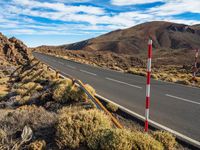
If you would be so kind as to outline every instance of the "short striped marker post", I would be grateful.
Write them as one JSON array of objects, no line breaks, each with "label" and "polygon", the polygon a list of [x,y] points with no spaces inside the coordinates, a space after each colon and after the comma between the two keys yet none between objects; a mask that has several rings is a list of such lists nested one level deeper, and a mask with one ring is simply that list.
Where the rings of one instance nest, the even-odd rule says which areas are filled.
[{"label": "short striped marker post", "polygon": [[149,40],[148,43],[148,54],[147,69],[147,76],[146,91],[146,102],[145,117],[145,132],[149,131],[148,130],[148,126],[149,114],[150,98],[150,84],[151,70],[151,66],[152,50],[152,40]]},{"label": "short striped marker post", "polygon": [[199,50],[197,49],[196,48],[195,55],[195,60],[194,65],[193,78],[193,84],[195,84],[196,77],[197,69],[197,64],[198,54]]}]

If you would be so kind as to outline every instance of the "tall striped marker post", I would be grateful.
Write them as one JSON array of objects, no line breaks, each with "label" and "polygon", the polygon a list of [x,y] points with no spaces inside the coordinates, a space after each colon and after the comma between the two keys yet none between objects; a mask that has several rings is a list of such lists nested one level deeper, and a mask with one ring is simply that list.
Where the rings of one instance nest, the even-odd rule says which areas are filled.
[{"label": "tall striped marker post", "polygon": [[147,69],[147,76],[146,91],[146,102],[145,117],[145,132],[149,131],[148,130],[148,126],[149,114],[150,98],[150,84],[151,70],[151,66],[152,50],[152,40],[149,40],[148,43],[148,54]]},{"label": "tall striped marker post", "polygon": [[195,60],[194,65],[193,78],[193,83],[195,84],[196,77],[197,69],[197,64],[198,54],[199,50],[197,49],[196,48],[195,55]]}]

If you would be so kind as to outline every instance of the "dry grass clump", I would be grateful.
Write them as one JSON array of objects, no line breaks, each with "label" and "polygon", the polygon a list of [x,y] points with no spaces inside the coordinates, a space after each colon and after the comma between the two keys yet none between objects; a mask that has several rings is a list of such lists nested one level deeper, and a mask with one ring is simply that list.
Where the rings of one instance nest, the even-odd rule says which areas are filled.
[{"label": "dry grass clump", "polygon": [[186,80],[178,80],[175,82],[179,84],[190,85],[190,82]]},{"label": "dry grass clump", "polygon": [[0,143],[5,143],[7,139],[7,135],[5,131],[2,129],[0,129]]},{"label": "dry grass clump", "polygon": [[119,109],[118,106],[115,105],[115,104],[108,102],[106,106],[106,108],[110,111],[115,112]]},{"label": "dry grass clump", "polygon": [[86,100],[86,96],[82,90],[74,85],[72,85],[72,81],[70,80],[63,80],[63,81],[59,83],[59,84],[54,87],[53,94],[53,99],[58,102],[64,103],[69,102],[73,102],[84,101]]},{"label": "dry grass clump", "polygon": [[9,112],[3,116],[0,120],[0,128],[2,128],[6,129],[8,135],[12,135],[19,131],[22,131],[23,127],[27,125],[33,129],[35,131],[39,130],[41,128],[45,128],[50,126],[55,123],[56,119],[55,115],[52,113],[48,112],[42,107],[37,107],[33,105],[31,106],[27,106],[25,105],[20,107],[15,110]]},{"label": "dry grass clump", "polygon": [[174,136],[170,133],[165,131],[155,131],[153,135],[155,139],[162,143],[164,145],[165,149],[169,150],[173,150],[176,149],[177,143]]},{"label": "dry grass clump", "polygon": [[84,85],[87,90],[94,96],[96,93],[95,89],[91,86],[88,84],[86,84]]},{"label": "dry grass clump", "polygon": [[110,128],[111,126],[111,122],[109,118],[104,113],[100,111],[95,109],[75,111],[70,112],[71,108],[68,111],[65,107],[65,109],[60,112],[62,112],[59,117],[57,128],[56,137],[57,135],[57,143],[60,148],[77,148],[87,140],[85,139],[95,131],[106,128]]},{"label": "dry grass clump", "polygon": [[16,102],[20,105],[24,105],[28,103],[31,97],[29,96],[23,96],[25,97],[16,98]]},{"label": "dry grass clump", "polygon": [[88,139],[87,140],[87,144],[90,149],[99,150],[132,150],[132,133],[129,131],[125,129],[102,129],[104,130],[99,130],[90,135]]},{"label": "dry grass clump", "polygon": [[7,86],[3,85],[1,85],[0,88],[0,100],[8,94],[8,90]]},{"label": "dry grass clump", "polygon": [[29,83],[19,84],[14,87],[17,89],[13,90],[19,95],[25,96],[26,95],[32,95],[33,93],[41,91],[43,88],[39,83],[31,82],[27,82]]},{"label": "dry grass clump", "polygon": [[43,140],[37,140],[35,141],[29,144],[31,145],[28,146],[29,150],[45,150],[46,148],[46,142]]},{"label": "dry grass clump", "polygon": [[133,74],[142,76],[146,76],[146,74],[145,69],[141,68],[134,68],[132,67],[128,69],[127,72]]},{"label": "dry grass clump", "polygon": [[88,147],[91,149],[98,150],[120,150],[124,149],[129,150],[135,149],[133,150],[163,150],[164,148],[162,144],[149,135],[144,133],[138,132],[132,132],[125,129],[102,129],[104,130],[99,130],[90,135],[87,140]]},{"label": "dry grass clump", "polygon": [[2,85],[6,84],[9,80],[9,78],[7,77],[3,77],[5,78],[0,78],[0,85]]},{"label": "dry grass clump", "polygon": [[151,136],[147,134],[140,132],[134,132],[132,136],[133,148],[135,150],[163,150],[164,148],[162,144],[163,143],[161,143],[156,140]]}]

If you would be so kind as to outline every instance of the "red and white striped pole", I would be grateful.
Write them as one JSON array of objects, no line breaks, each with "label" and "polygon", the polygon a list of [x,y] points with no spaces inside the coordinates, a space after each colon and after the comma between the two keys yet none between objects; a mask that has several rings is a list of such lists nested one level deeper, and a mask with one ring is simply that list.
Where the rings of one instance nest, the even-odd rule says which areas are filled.
[{"label": "red and white striped pole", "polygon": [[145,117],[145,132],[149,131],[148,130],[148,126],[149,114],[150,98],[150,84],[151,70],[151,66],[152,50],[152,40],[149,40],[148,43],[148,55],[147,70],[147,76],[146,91],[146,102]]},{"label": "red and white striped pole", "polygon": [[198,54],[199,50],[197,49],[196,48],[195,55],[195,61],[194,66],[193,77],[194,85],[195,83],[197,70],[197,64]]}]

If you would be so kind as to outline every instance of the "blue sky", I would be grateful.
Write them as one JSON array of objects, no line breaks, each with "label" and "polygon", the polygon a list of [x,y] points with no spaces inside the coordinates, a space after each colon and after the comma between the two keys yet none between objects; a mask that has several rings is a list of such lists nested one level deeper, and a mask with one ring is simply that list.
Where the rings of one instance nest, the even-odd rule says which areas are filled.
[{"label": "blue sky", "polygon": [[94,37],[113,30],[127,28],[144,22],[158,20],[168,21],[187,24],[191,25],[196,24],[200,24],[200,0],[47,0],[0,0],[0,32],[10,37],[14,36],[24,41],[28,46],[33,47],[41,45],[58,45],[70,43]]}]

